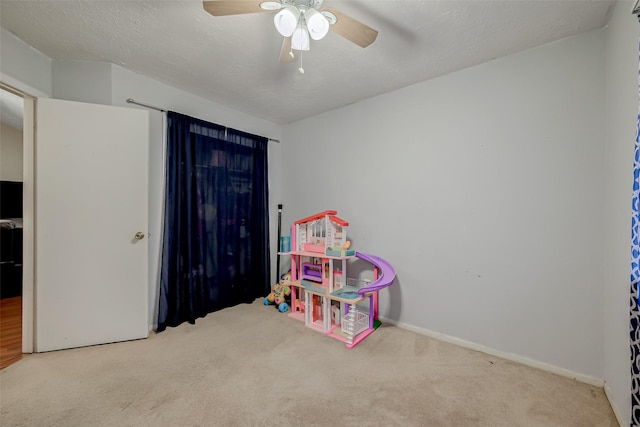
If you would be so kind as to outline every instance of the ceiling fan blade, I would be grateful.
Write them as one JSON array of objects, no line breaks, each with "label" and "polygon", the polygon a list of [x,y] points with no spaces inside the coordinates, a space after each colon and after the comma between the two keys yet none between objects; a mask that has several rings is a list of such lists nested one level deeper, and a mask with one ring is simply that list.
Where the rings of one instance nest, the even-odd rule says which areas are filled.
[{"label": "ceiling fan blade", "polygon": [[358,21],[332,8],[326,8],[323,10],[329,12],[336,16],[337,20],[335,24],[331,25],[331,30],[343,37],[364,48],[370,45],[376,40],[378,33],[379,32]]},{"label": "ceiling fan blade", "polygon": [[204,0],[203,5],[204,9],[213,16],[222,16],[253,13],[266,12],[269,10],[262,9],[260,5],[264,0],[211,0],[212,1]]},{"label": "ceiling fan blade", "polygon": [[292,54],[291,45],[291,37],[285,37],[282,44],[279,61],[282,63],[289,63],[295,61],[295,56],[290,55]]}]

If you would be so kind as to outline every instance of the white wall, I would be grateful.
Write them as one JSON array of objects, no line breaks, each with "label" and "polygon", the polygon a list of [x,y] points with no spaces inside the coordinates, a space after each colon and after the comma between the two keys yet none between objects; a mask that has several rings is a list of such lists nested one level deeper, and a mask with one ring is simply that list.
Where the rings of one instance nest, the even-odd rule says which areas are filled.
[{"label": "white wall", "polygon": [[38,51],[4,29],[0,28],[0,77],[3,83],[11,85],[32,95],[38,95],[43,94],[50,95],[52,92],[52,68],[51,59]]},{"label": "white wall", "polygon": [[23,182],[23,150],[22,131],[14,128],[3,123],[0,123],[0,180],[15,181]]},{"label": "white wall", "polygon": [[342,108],[285,127],[283,157],[283,190],[287,225],[294,220],[325,209],[334,209],[351,224],[347,234],[356,250],[386,258],[397,270],[396,284],[381,294],[380,315],[393,321],[429,330],[596,378],[602,378],[603,363],[602,296],[602,227],[604,111],[604,30],[599,30],[529,50]]},{"label": "white wall", "polygon": [[603,205],[605,209],[604,308],[604,370],[605,388],[615,411],[622,425],[630,425],[631,406],[629,395],[631,388],[629,359],[630,359],[628,327],[629,323],[631,220],[631,200],[633,177],[633,161],[638,103],[638,45],[640,25],[635,17],[630,14],[632,1],[618,2],[612,13],[606,32],[606,90],[607,122],[605,164],[605,197]]},{"label": "white wall", "polygon": [[59,99],[109,105],[112,103],[112,91],[111,82],[112,64],[107,62],[85,61],[66,61],[54,60],[52,66],[53,97]]}]

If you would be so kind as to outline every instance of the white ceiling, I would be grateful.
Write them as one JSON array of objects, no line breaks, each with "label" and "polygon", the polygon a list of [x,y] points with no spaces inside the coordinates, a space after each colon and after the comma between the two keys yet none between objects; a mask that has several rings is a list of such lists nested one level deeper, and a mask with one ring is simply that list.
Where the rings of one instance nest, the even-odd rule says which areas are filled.
[{"label": "white ceiling", "polygon": [[279,124],[286,124],[371,97],[516,52],[606,25],[609,9],[616,1],[582,0],[470,0],[326,0],[324,6],[333,8],[379,31],[378,39],[370,46],[363,49],[332,32],[323,40],[312,42],[310,51],[303,53],[304,75],[297,72],[298,63],[283,64],[278,61],[282,39],[273,26],[273,12],[219,17],[215,17],[204,11],[201,1],[188,0],[124,1],[57,1],[0,0],[0,25],[43,53],[54,59],[108,61],[240,111]]}]

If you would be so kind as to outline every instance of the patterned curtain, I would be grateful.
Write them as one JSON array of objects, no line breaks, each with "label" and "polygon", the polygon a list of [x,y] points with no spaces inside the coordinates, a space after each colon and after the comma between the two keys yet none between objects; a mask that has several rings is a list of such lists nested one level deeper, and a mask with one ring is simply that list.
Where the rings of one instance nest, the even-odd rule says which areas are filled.
[{"label": "patterned curtain", "polygon": [[[632,255],[630,313],[630,335],[631,357],[631,400],[632,408],[631,425],[636,426],[640,425],[640,316],[638,308],[638,282],[640,279],[640,235],[639,231],[640,219],[640,112],[638,116],[634,157],[634,174],[632,208],[632,245],[631,249]],[[640,99],[640,69],[639,71],[638,94]]]}]

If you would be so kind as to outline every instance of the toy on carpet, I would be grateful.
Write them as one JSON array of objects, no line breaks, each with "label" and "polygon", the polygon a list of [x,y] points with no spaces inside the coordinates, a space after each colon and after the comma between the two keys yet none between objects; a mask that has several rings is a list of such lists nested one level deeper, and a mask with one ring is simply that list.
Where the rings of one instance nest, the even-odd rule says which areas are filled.
[{"label": "toy on carpet", "polygon": [[273,304],[277,307],[279,311],[283,313],[289,311],[289,305],[287,301],[287,297],[291,294],[291,273],[287,272],[281,276],[280,281],[272,287],[272,291],[264,300],[264,305],[269,305]]}]

